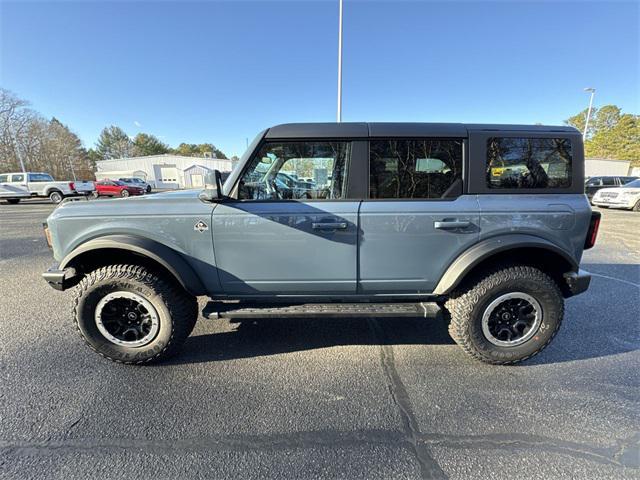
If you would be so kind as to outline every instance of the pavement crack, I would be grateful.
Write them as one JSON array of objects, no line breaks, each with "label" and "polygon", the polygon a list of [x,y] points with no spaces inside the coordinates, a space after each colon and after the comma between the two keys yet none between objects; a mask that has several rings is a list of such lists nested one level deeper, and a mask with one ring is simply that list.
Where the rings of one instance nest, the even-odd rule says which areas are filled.
[{"label": "pavement crack", "polygon": [[448,477],[430,453],[426,444],[421,441],[422,434],[420,432],[418,423],[412,408],[409,396],[396,368],[393,348],[384,341],[385,336],[378,322],[374,318],[369,318],[368,323],[380,346],[380,354],[382,367],[392,399],[398,408],[402,421],[403,432],[419,464],[423,479],[447,479]]},{"label": "pavement crack", "polygon": [[69,435],[76,425],[77,425],[81,422],[82,418],[83,417],[80,417],[77,419],[69,425],[66,430],[66,435]]},{"label": "pavement crack", "polygon": [[636,468],[640,468],[640,432],[637,432],[632,436],[630,438],[618,441],[618,448],[614,454],[613,459],[625,466]]},{"label": "pavement crack", "polygon": [[638,444],[640,437],[639,433],[626,440],[618,440],[614,446],[608,447],[600,447],[584,443],[565,441],[545,436],[510,433],[479,435],[452,435],[432,433],[421,433],[419,442],[429,445],[460,449],[494,449],[515,451],[526,449],[532,449],[566,455],[576,458],[589,460],[601,464],[607,464],[631,468],[640,468],[638,457],[639,453]]}]

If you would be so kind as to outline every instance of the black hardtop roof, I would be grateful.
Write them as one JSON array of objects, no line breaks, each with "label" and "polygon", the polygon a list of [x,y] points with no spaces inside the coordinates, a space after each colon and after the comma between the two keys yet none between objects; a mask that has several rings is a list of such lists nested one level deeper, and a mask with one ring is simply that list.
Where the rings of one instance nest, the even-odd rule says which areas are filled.
[{"label": "black hardtop roof", "polygon": [[539,132],[558,132],[580,134],[574,127],[565,126],[521,125],[495,124],[430,123],[407,122],[397,123],[367,123],[345,122],[341,123],[331,122],[329,123],[293,123],[276,125],[267,130],[265,137],[282,139],[293,138],[338,138],[342,137],[351,138],[384,137],[467,137],[469,131],[495,131],[512,132],[516,131]]}]

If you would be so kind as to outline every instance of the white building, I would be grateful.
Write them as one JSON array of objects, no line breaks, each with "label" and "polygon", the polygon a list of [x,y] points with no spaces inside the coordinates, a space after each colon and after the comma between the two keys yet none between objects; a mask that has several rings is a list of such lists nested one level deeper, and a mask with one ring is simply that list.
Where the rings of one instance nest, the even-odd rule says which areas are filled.
[{"label": "white building", "polygon": [[630,175],[630,166],[631,162],[628,160],[621,160],[602,158],[585,158],[585,176],[589,177],[598,176],[625,176]]},{"label": "white building", "polygon": [[195,188],[202,186],[206,172],[216,169],[223,173],[232,171],[232,160],[224,159],[192,157],[167,154],[104,160],[96,161],[96,180],[109,178],[113,180],[126,177],[141,177],[155,188],[165,189],[188,188]]}]

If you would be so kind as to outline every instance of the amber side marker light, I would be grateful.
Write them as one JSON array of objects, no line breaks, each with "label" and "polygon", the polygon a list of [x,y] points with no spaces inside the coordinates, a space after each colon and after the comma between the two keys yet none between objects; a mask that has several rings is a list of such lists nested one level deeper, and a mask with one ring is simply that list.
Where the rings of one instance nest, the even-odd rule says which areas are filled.
[{"label": "amber side marker light", "polygon": [[46,222],[44,222],[43,225],[44,232],[47,244],[49,248],[52,248],[52,242],[51,235],[50,231]]},{"label": "amber side marker light", "polygon": [[601,219],[601,212],[592,212],[588,232],[585,241],[584,249],[590,249],[595,245],[600,223]]}]

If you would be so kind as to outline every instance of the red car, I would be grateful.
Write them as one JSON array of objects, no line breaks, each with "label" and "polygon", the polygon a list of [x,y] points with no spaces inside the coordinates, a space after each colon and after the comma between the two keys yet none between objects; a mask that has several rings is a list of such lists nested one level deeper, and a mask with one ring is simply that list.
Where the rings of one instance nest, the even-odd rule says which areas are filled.
[{"label": "red car", "polygon": [[146,192],[144,189],[136,186],[130,185],[120,181],[106,180],[103,180],[95,182],[95,196],[114,196],[127,197],[131,195],[142,195]]}]

